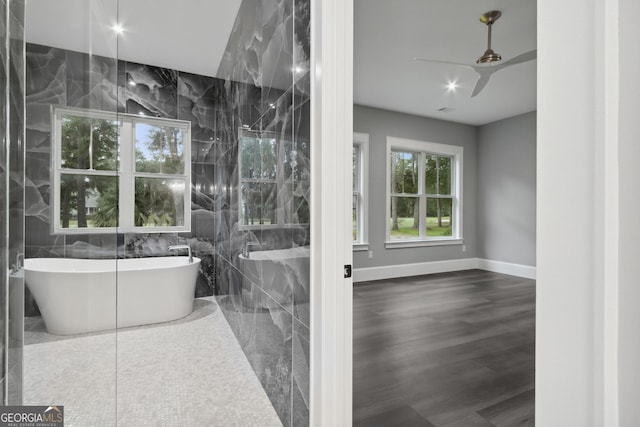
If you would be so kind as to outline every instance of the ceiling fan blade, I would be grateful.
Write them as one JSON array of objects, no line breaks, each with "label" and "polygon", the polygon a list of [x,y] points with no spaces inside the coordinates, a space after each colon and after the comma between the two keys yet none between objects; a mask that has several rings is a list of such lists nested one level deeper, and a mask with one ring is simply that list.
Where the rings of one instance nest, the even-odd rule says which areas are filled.
[{"label": "ceiling fan blade", "polygon": [[474,97],[482,91],[487,84],[492,74],[506,67],[526,62],[537,58],[537,50],[533,50],[519,55],[503,63],[491,67],[481,66],[474,66],[473,69],[481,75],[477,82],[472,93],[471,97]]},{"label": "ceiling fan blade", "polygon": [[476,96],[484,89],[488,82],[493,72],[486,73],[485,72],[481,73],[480,72],[480,77],[476,83],[471,96],[472,98]]},{"label": "ceiling fan blade", "polygon": [[537,50],[535,49],[530,51],[529,51],[519,55],[499,65],[501,69],[505,67],[522,63],[532,60],[536,59],[537,55]]},{"label": "ceiling fan blade", "polygon": [[418,58],[414,57],[413,60],[416,61],[423,62],[427,62],[439,64],[449,65],[462,67],[469,68],[473,69],[474,67],[468,64],[445,61],[435,60],[423,58]]}]

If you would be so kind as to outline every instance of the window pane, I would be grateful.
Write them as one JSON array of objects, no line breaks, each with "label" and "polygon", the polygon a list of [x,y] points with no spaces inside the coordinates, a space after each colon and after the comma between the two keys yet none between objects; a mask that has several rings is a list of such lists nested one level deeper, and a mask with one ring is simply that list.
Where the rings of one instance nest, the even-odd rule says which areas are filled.
[{"label": "window pane", "polygon": [[359,175],[360,177],[360,145],[355,144],[357,145],[353,145],[353,160],[352,164],[353,178],[353,191],[360,191]]},{"label": "window pane", "polygon": [[391,197],[391,217],[389,218],[390,224],[390,237],[392,240],[397,239],[419,238],[419,198],[415,197]]},{"label": "window pane", "polygon": [[60,204],[59,208],[60,218],[60,227],[64,229],[116,227],[118,223],[118,178],[114,176],[100,176],[65,174],[61,174],[60,193]]},{"label": "window pane", "polygon": [[451,171],[452,159],[449,157],[438,157],[438,187],[439,191],[438,194],[443,195],[451,195]]},{"label": "window pane", "polygon": [[62,115],[61,124],[61,168],[72,169],[116,170],[118,154],[118,126],[116,121],[68,115]]},{"label": "window pane", "polygon": [[419,156],[417,153],[393,151],[391,153],[391,193],[418,194],[418,160]]},{"label": "window pane", "polygon": [[451,173],[452,157],[447,157],[430,155],[426,157],[425,180],[425,193],[428,194],[451,195]]},{"label": "window pane", "polygon": [[352,214],[352,239],[354,242],[359,240],[358,231],[358,196],[359,195],[355,194],[353,195]]},{"label": "window pane", "polygon": [[153,173],[180,174],[184,174],[184,154],[183,156],[185,130],[180,128],[169,126],[157,126],[145,123],[136,123],[135,128],[136,172],[142,172]]},{"label": "window pane", "polygon": [[185,225],[184,204],[185,191],[187,188],[186,181],[181,179],[169,179],[157,178],[135,177],[135,213],[134,222],[136,227],[160,227],[181,226]]},{"label": "window pane", "polygon": [[241,177],[253,179],[265,179],[276,180],[277,150],[276,140],[272,138],[265,138],[243,137],[240,140],[241,164]]},{"label": "window pane", "polygon": [[452,198],[431,198],[427,200],[427,216],[426,220],[427,234],[428,237],[433,237],[452,236]]},{"label": "window pane", "polygon": [[277,224],[276,210],[277,196],[277,185],[274,183],[242,183],[241,188],[241,224],[246,225],[260,225]]},{"label": "window pane", "polygon": [[297,141],[295,143],[291,141],[284,141],[284,166],[283,171],[285,180],[289,180],[297,182],[305,181],[309,181],[309,145],[306,141]]},{"label": "window pane", "polygon": [[282,196],[284,211],[284,220],[286,224],[309,224],[309,208],[308,204],[309,194],[309,188],[308,184],[296,183],[298,184],[285,184]]}]

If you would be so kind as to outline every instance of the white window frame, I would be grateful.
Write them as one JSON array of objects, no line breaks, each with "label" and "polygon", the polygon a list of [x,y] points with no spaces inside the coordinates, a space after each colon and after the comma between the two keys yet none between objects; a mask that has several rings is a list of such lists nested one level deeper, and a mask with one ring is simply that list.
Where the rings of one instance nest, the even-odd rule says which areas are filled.
[{"label": "white window frame", "polygon": [[359,155],[357,161],[356,183],[355,181],[353,195],[357,197],[358,201],[356,207],[357,229],[356,227],[357,240],[353,241],[353,251],[364,251],[368,250],[369,241],[368,230],[368,221],[369,211],[368,207],[369,199],[369,135],[364,133],[353,132],[353,145],[359,147]]},{"label": "white window frame", "polygon": [[[386,233],[385,248],[400,248],[426,246],[448,245],[463,244],[463,185],[463,147],[459,146],[391,137],[387,138],[385,163],[386,161]],[[415,152],[419,154],[418,166],[419,178],[417,195],[410,195],[419,199],[420,231],[418,238],[404,239],[390,239],[390,222],[391,212],[390,203],[392,194],[391,189],[391,154],[392,150]],[[426,237],[426,221],[422,220],[426,217],[426,201],[427,197],[424,191],[424,183],[426,155],[448,156],[453,158],[452,167],[451,188],[453,221],[452,228],[452,236],[440,237]]]},{"label": "white window frame", "polygon": [[[84,234],[129,233],[191,232],[191,125],[189,121],[151,117],[146,116],[54,106],[52,110],[52,186],[53,199],[51,204],[52,234]],[[84,228],[62,228],[60,223],[61,179],[62,174],[101,176],[118,176],[119,186],[119,215],[117,227]],[[119,163],[116,171],[66,169],[62,167],[62,148],[61,144],[63,115],[67,115],[115,121],[119,123],[118,141],[119,151]],[[135,181],[137,177],[180,179],[185,181],[184,202],[184,225],[164,227],[137,227],[134,220],[135,204]],[[135,171],[135,123],[142,123],[160,126],[180,128],[184,130],[183,152],[184,164],[184,173],[179,174],[148,173]]]},{"label": "white window frame", "polygon": [[[293,181],[293,173],[290,179],[286,179],[283,168],[285,161],[285,144],[278,133],[266,131],[256,131],[246,128],[240,127],[238,130],[238,142],[242,137],[244,133],[256,133],[264,136],[264,138],[275,139],[276,143],[276,179],[250,178],[242,178],[242,144],[238,143],[238,189],[237,193],[238,203],[238,230],[246,230],[296,228],[310,225],[307,223],[287,223],[285,220],[285,215],[287,195],[283,191],[287,184],[299,183],[305,185],[310,192],[310,180]],[[242,224],[242,183],[270,183],[275,184],[277,189],[276,204],[276,224]],[[289,142],[293,143],[301,142],[292,138]]]}]

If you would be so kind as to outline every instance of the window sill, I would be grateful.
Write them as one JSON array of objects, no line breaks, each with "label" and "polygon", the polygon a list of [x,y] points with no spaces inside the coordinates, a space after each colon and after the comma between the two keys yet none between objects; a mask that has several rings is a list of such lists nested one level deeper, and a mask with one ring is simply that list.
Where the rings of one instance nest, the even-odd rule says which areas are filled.
[{"label": "window sill", "polygon": [[393,241],[389,241],[385,242],[385,249],[405,248],[420,247],[439,246],[458,245],[462,245],[465,241],[462,239],[433,239],[429,240],[413,240]]},{"label": "window sill", "polygon": [[247,225],[238,225],[238,231],[252,231],[259,230],[261,231],[266,230],[289,229],[293,229],[308,228],[310,223],[290,223],[288,224],[265,224],[259,225],[261,224]]},{"label": "window sill", "polygon": [[353,247],[353,252],[369,251],[369,244],[367,243],[355,243],[351,246]]}]

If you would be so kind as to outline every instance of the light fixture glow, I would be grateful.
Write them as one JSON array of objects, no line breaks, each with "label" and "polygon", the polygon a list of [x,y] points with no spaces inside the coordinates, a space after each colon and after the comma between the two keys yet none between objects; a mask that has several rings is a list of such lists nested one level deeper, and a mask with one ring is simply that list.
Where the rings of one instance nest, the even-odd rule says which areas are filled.
[{"label": "light fixture glow", "polygon": [[118,35],[120,35],[124,33],[124,29],[123,26],[118,23],[117,23],[112,26],[112,30]]},{"label": "light fixture glow", "polygon": [[446,86],[447,90],[450,91],[454,91],[460,86],[454,81],[450,81]]}]

